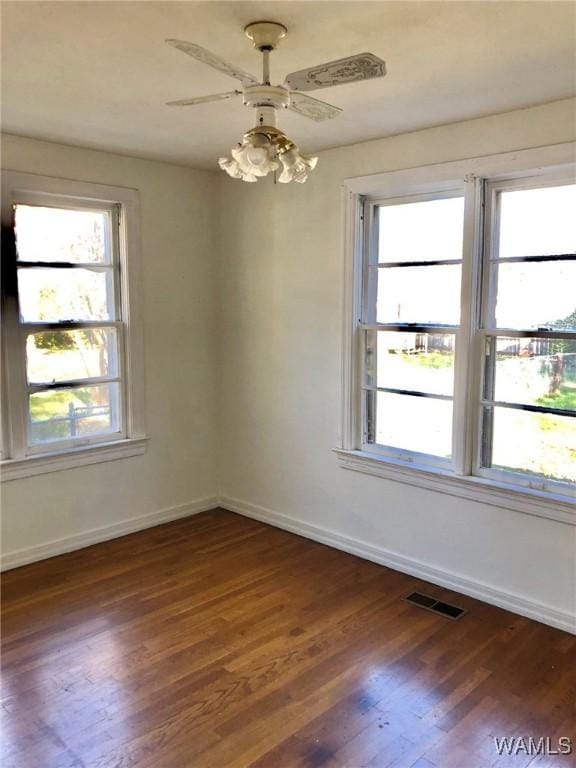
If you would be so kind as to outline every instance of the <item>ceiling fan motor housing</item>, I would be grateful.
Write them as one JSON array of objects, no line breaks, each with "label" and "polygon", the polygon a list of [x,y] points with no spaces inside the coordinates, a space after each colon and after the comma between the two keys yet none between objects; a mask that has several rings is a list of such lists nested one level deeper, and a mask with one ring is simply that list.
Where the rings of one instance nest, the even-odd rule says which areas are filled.
[{"label": "ceiling fan motor housing", "polygon": [[272,107],[276,109],[287,108],[290,103],[290,95],[288,89],[281,86],[260,85],[244,87],[243,96],[243,101],[244,105],[252,107]]}]

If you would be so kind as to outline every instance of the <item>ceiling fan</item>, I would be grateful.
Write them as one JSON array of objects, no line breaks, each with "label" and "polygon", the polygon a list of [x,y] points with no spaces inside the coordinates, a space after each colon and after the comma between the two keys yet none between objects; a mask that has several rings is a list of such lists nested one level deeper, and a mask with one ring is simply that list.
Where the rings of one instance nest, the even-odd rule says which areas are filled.
[{"label": "ceiling fan", "polygon": [[238,80],[243,88],[222,93],[167,102],[168,106],[190,106],[229,99],[242,95],[244,105],[257,109],[256,126],[244,134],[242,141],[231,152],[232,158],[219,158],[219,166],[231,176],[250,182],[281,169],[278,181],[285,183],[292,181],[303,183],[307,178],[309,171],[315,167],[318,158],[302,156],[297,146],[276,126],[276,110],[287,108],[317,122],[333,118],[341,113],[341,109],[310,96],[306,92],[342,84],[382,77],[386,74],[385,62],[372,53],[363,53],[294,72],[289,74],[282,85],[270,85],[270,54],[287,34],[287,27],[276,22],[258,21],[246,26],[244,32],[263,57],[263,70],[261,83],[256,77],[197,44],[175,39],[166,39],[168,44],[201,62]]}]

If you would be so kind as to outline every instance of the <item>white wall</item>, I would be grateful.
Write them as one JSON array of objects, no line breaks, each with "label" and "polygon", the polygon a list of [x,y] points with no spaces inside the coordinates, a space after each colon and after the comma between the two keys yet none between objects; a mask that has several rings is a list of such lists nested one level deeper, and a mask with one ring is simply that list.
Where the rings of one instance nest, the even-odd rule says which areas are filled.
[{"label": "white wall", "polygon": [[306,185],[243,184],[223,177],[220,278],[221,293],[220,334],[220,442],[222,457],[221,492],[228,506],[349,547],[416,571],[423,565],[425,574],[438,572],[445,582],[564,626],[575,613],[576,529],[566,525],[345,470],[339,467],[332,451],[338,440],[342,274],[340,186],[343,178],[568,141],[575,139],[575,102],[571,100],[322,152],[318,166]]},{"label": "white wall", "polygon": [[90,530],[114,526],[113,532],[143,525],[145,521],[133,523],[133,519],[206,499],[213,500],[217,491],[216,468],[214,377],[214,248],[216,175],[167,164],[146,161],[16,137],[3,137],[3,168],[79,180],[136,188],[140,192],[143,275],[143,305],[146,365],[146,413],[149,442],[145,455],[2,483],[3,552],[11,554],[57,541],[56,549]]},{"label": "white wall", "polygon": [[339,406],[342,270],[340,185],[342,178],[567,141],[575,139],[575,101],[568,101],[323,152],[318,167],[306,185],[241,184],[223,176],[162,164],[13,137],[4,139],[4,168],[138,188],[141,194],[147,403],[149,449],[143,456],[3,483],[3,551],[13,553],[102,527],[127,524],[140,516],[196,501],[210,503],[219,489],[226,505],[392,563],[404,570],[423,568],[430,579],[458,584],[465,590],[565,627],[575,612],[576,529],[565,525],[345,470],[338,467],[332,448],[337,444]]}]

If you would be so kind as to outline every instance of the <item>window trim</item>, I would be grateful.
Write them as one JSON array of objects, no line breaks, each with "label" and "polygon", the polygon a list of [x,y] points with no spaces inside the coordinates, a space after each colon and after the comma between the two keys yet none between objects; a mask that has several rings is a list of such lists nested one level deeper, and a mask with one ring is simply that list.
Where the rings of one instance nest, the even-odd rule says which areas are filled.
[{"label": "window trim", "polygon": [[[98,207],[102,210],[114,210],[118,212],[118,227],[114,226],[111,235],[117,240],[120,298],[117,309],[122,320],[98,323],[120,328],[120,343],[122,347],[120,376],[124,377],[124,419],[121,432],[112,438],[109,434],[96,437],[81,443],[48,445],[39,450],[26,447],[23,414],[10,417],[8,410],[9,393],[19,382],[6,382],[7,377],[14,374],[5,363],[14,338],[9,327],[3,327],[3,417],[2,443],[11,453],[0,462],[0,479],[6,481],[27,476],[143,453],[146,443],[144,385],[144,351],[141,302],[142,288],[140,245],[139,197],[138,190],[6,170],[2,172],[3,199],[2,208],[2,226],[12,227],[12,201],[41,200],[56,207],[66,206],[67,197],[71,208]],[[16,397],[16,408],[22,412],[22,398]],[[14,403],[12,398],[10,404],[12,410]]]},{"label": "window trim", "polygon": [[[476,451],[472,426],[478,410],[469,406],[479,401],[479,371],[481,334],[476,331],[480,327],[481,301],[478,282],[482,265],[484,233],[480,213],[479,196],[483,197],[484,177],[491,181],[526,178],[574,169],[576,141],[561,144],[423,166],[344,180],[342,188],[342,209],[344,228],[343,247],[342,346],[340,429],[335,453],[342,467],[506,508],[576,525],[576,499],[555,491],[543,491],[473,474]],[[409,463],[381,453],[363,450],[361,438],[360,387],[363,244],[365,233],[363,218],[363,203],[366,198],[379,199],[440,192],[458,187],[464,181],[465,191],[464,253],[473,254],[463,260],[461,332],[456,342],[457,357],[455,379],[453,424],[464,438],[454,443],[454,471],[417,463],[414,456]],[[468,380],[478,390],[465,398],[461,395]]]},{"label": "window trim", "polygon": [[508,484],[471,475],[461,476],[428,466],[419,466],[389,459],[384,460],[372,453],[365,453],[360,450],[336,448],[333,451],[341,468],[354,471],[388,480],[466,499],[517,512],[529,514],[574,526],[576,526],[576,504],[569,497]]}]

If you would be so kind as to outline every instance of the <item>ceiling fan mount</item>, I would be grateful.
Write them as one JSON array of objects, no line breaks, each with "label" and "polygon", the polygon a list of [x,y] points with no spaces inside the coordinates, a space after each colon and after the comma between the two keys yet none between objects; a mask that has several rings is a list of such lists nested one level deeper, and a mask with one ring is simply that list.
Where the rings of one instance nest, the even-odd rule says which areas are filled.
[{"label": "ceiling fan mount", "polygon": [[245,35],[252,41],[255,48],[261,51],[271,51],[275,49],[280,41],[286,36],[288,31],[286,27],[280,23],[269,21],[259,21],[248,24],[244,29]]},{"label": "ceiling fan mount", "polygon": [[288,109],[317,122],[334,118],[342,112],[340,108],[309,96],[308,91],[382,77],[386,74],[385,62],[371,53],[361,53],[290,73],[280,85],[272,85],[270,78],[270,55],[289,31],[283,24],[271,21],[257,21],[245,26],[244,33],[262,55],[262,76],[261,80],[197,44],[175,39],[166,39],[168,44],[197,60],[239,81],[243,88],[222,93],[168,102],[168,106],[189,106],[224,100],[242,95],[244,105],[256,109],[256,127],[245,134],[238,146],[232,150],[232,159],[220,158],[219,165],[235,178],[251,181],[283,167],[278,181],[305,181],[309,172],[316,164],[318,158],[305,158],[298,149],[276,126],[276,111],[282,109]]}]

